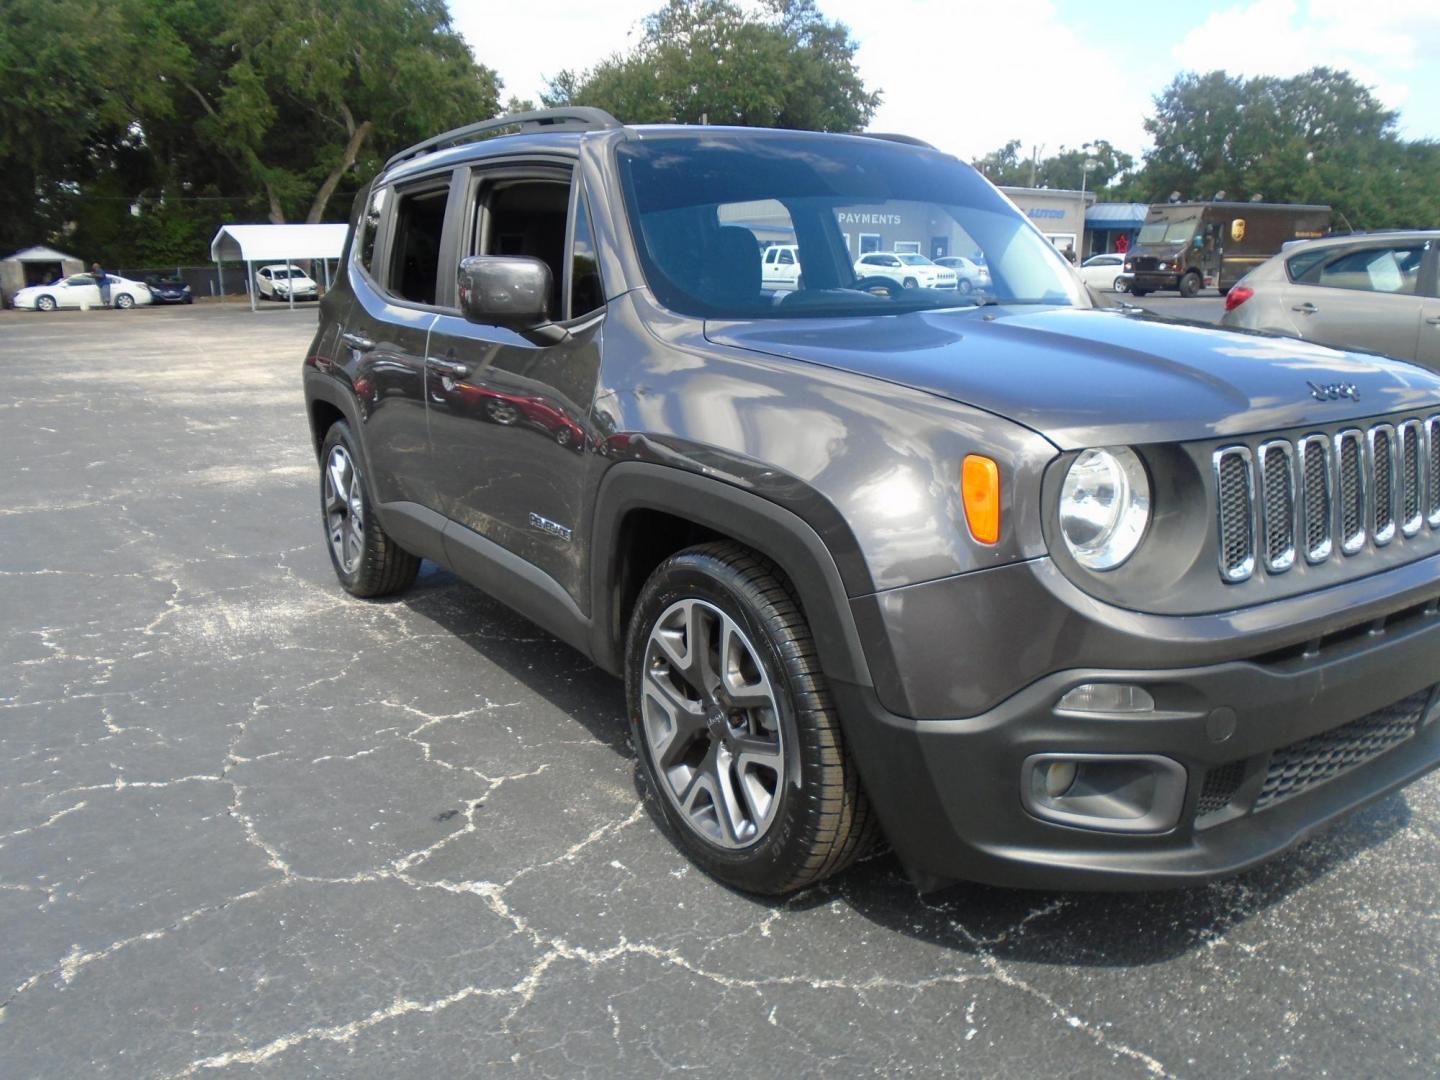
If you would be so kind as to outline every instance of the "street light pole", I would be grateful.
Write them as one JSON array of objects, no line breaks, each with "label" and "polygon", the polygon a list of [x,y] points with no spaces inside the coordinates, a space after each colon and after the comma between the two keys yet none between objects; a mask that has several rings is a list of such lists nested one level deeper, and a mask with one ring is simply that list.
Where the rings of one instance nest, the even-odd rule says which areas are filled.
[{"label": "street light pole", "polygon": [[[1087,157],[1082,160],[1081,170],[1082,174],[1081,199],[1081,220],[1080,251],[1077,257],[1078,263],[1083,263],[1085,258],[1084,247],[1085,230],[1084,223],[1084,218],[1086,210],[1086,184],[1089,172],[1098,167],[1098,159]],[[1090,143],[1081,148],[1088,151]]]}]

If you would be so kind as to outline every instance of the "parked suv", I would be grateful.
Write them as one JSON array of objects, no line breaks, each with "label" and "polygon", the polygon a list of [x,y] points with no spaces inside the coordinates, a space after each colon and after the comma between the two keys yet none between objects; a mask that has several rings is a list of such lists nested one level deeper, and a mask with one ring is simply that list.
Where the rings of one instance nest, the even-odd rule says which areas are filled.
[{"label": "parked suv", "polygon": [[[750,129],[622,126],[594,109],[511,116],[442,135],[393,158],[357,200],[348,247],[303,369],[328,547],[342,587],[363,598],[405,589],[423,557],[453,569],[624,679],[633,738],[645,780],[676,839],[710,874],[747,890],[783,893],[842,869],[883,834],[921,889],[961,878],[1035,887],[1145,887],[1203,882],[1279,853],[1325,823],[1418,777],[1440,762],[1440,376],[1403,364],[1297,341],[1168,322],[1134,309],[1100,309],[1047,240],[969,165],[912,141]],[[949,250],[982,251],[992,279],[985,295],[917,288],[867,291],[850,260],[842,221],[943,237]],[[795,291],[762,288],[761,234],[794,236],[806,273]]]}]

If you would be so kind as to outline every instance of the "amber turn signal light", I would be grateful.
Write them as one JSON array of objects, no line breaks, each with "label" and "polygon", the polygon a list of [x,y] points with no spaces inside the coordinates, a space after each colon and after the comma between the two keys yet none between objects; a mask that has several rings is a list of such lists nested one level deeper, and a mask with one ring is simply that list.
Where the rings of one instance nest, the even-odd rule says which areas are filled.
[{"label": "amber turn signal light", "polygon": [[971,454],[964,458],[962,466],[962,495],[968,529],[976,541],[986,544],[997,543],[1000,531],[1000,491],[999,470],[995,461],[985,456]]}]

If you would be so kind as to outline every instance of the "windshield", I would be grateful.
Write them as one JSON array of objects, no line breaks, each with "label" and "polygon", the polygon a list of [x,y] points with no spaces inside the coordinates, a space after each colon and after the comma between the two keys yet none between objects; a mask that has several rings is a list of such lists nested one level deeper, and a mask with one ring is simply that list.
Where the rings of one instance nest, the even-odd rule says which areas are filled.
[{"label": "windshield", "polygon": [[[805,317],[891,313],[996,302],[1089,306],[1063,256],[1002,196],[967,165],[935,152],[871,139],[779,133],[713,131],[703,135],[649,136],[619,144],[616,151],[626,203],[647,280],[661,304],[684,314],[710,318]],[[967,281],[963,292],[950,274],[940,280],[946,288],[927,288],[904,267],[933,265],[916,247],[984,258],[992,281],[982,292]],[[795,245],[804,273],[785,279],[765,267],[762,252],[771,244]]]},{"label": "windshield", "polygon": [[301,279],[305,277],[303,271],[293,268],[289,269],[283,268],[273,269],[270,272],[272,277],[278,279],[289,279],[287,278]]},{"label": "windshield", "polygon": [[1138,238],[1139,244],[1186,244],[1194,232],[1199,216],[1191,216],[1177,220],[1163,220],[1148,222],[1141,229]]}]

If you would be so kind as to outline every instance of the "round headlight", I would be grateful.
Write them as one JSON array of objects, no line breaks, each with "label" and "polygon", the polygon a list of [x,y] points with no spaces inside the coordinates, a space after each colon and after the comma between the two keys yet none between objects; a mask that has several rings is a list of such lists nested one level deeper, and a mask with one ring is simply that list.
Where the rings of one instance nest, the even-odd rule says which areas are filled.
[{"label": "round headlight", "polygon": [[1133,450],[1123,447],[1084,450],[1071,464],[1062,487],[1059,509],[1059,526],[1068,549],[1077,562],[1091,570],[1111,570],[1123,564],[1139,546],[1149,521],[1150,495],[1148,479],[1143,465]]}]

